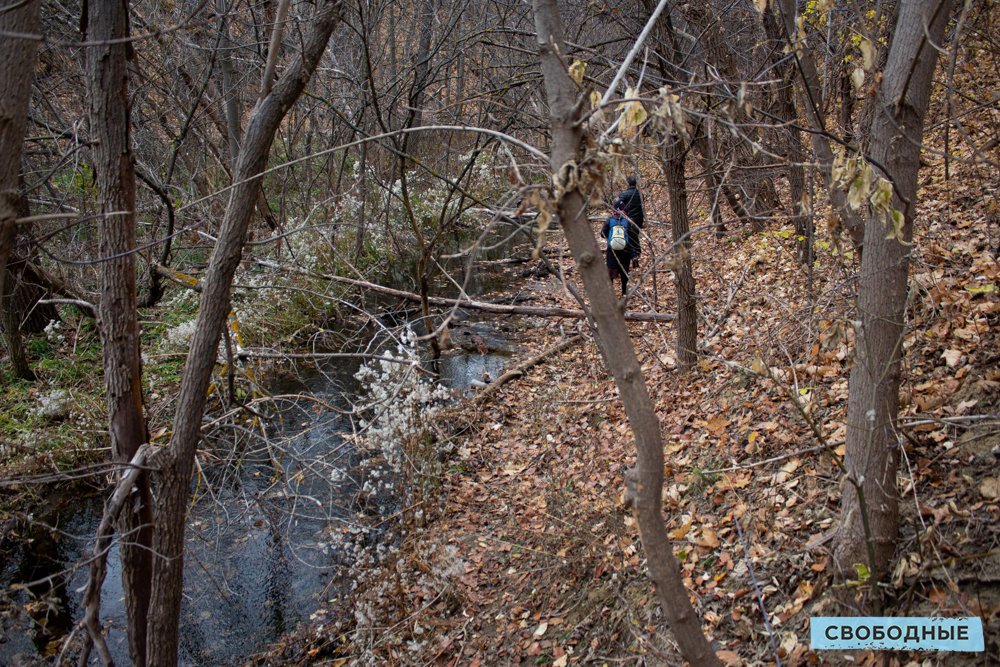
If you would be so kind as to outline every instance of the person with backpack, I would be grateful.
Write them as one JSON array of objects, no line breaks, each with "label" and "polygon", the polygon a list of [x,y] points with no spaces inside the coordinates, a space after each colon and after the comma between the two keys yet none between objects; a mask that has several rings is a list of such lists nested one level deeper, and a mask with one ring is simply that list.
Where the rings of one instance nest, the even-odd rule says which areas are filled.
[{"label": "person with backpack", "polygon": [[641,252],[640,239],[640,231],[644,224],[644,213],[641,195],[637,188],[637,179],[631,175],[627,180],[628,188],[618,197],[613,206],[614,211],[612,215],[603,225],[601,235],[607,242],[606,262],[611,280],[620,278],[622,295],[627,294],[628,274],[629,268],[637,268]]}]

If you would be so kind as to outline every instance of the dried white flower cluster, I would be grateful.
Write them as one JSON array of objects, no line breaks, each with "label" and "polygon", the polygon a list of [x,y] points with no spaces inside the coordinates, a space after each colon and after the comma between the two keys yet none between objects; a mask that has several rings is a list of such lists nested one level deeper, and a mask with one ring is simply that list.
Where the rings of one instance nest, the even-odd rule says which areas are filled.
[{"label": "dried white flower cluster", "polygon": [[167,348],[172,349],[187,349],[190,345],[196,329],[197,319],[191,319],[167,330],[162,344]]},{"label": "dried white flower cluster", "polygon": [[[401,557],[397,549],[391,549],[379,559],[380,567],[374,568],[369,561],[358,573],[359,587],[354,603],[354,646],[361,650],[354,663],[366,665],[384,664],[384,655],[374,650],[389,643],[404,646],[410,653],[419,654],[427,649],[430,635],[418,620],[409,615],[407,605],[399,596],[401,591],[418,592],[423,600],[442,599],[458,613],[464,603],[460,579],[469,571],[468,563],[460,557],[458,548],[451,544],[422,543],[410,558]],[[414,567],[415,561],[429,565],[429,569]]]},{"label": "dried white flower cluster", "polygon": [[44,332],[49,342],[57,346],[62,344],[65,340],[65,335],[61,332],[62,324],[59,320],[51,320],[44,329]]},{"label": "dried white flower cluster", "polygon": [[[433,422],[445,401],[451,398],[448,390],[442,385],[421,380],[416,369],[420,361],[413,334],[409,329],[402,336],[395,352],[386,351],[381,358],[363,364],[354,377],[362,384],[365,399],[373,416],[361,422],[368,443],[381,451],[387,464],[396,472],[402,472],[404,462],[408,460],[412,446],[429,436]],[[423,467],[410,459],[409,463],[419,470]]]},{"label": "dried white flower cluster", "polygon": [[329,268],[329,263],[333,254],[331,249],[330,242],[317,228],[309,227],[286,236],[286,243],[295,264],[302,269],[321,272]]},{"label": "dried white flower cluster", "polygon": [[56,389],[44,394],[39,395],[36,409],[36,413],[41,416],[50,419],[63,419],[69,416],[74,403],[73,399],[66,390]]}]

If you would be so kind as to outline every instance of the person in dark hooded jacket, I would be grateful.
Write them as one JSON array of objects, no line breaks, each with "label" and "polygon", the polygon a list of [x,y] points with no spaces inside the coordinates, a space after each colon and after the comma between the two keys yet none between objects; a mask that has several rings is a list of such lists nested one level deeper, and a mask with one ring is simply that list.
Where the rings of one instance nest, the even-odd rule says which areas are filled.
[{"label": "person in dark hooded jacket", "polygon": [[[623,211],[629,221],[628,228],[628,243],[625,249],[621,251],[615,251],[608,248],[606,254],[606,262],[610,277],[613,281],[617,278],[621,278],[621,288],[623,297],[627,292],[628,274],[629,269],[638,267],[638,259],[641,253],[640,238],[640,231],[644,224],[644,213],[641,195],[637,188],[636,177],[630,176],[626,179],[628,187],[617,199],[612,206],[615,211]],[[610,221],[605,221],[600,235],[607,241],[610,231]]]},{"label": "person in dark hooded jacket", "polygon": [[629,176],[626,180],[628,188],[620,194],[612,207],[616,210],[623,210],[629,218],[641,228],[644,226],[644,211],[642,198],[641,194],[637,188],[637,179],[633,176]]}]

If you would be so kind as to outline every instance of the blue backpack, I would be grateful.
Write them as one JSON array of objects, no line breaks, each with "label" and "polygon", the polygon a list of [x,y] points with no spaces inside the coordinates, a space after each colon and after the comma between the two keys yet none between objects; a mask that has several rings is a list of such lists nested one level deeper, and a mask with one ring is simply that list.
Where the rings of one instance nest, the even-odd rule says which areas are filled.
[{"label": "blue backpack", "polygon": [[609,219],[608,246],[610,250],[619,251],[625,250],[628,244],[628,220],[622,213],[615,213]]}]

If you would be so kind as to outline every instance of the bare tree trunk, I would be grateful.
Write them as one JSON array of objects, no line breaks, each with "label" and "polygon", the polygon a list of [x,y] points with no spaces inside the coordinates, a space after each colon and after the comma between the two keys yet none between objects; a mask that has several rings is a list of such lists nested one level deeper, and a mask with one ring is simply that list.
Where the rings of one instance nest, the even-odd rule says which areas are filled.
[{"label": "bare tree trunk", "polygon": [[[770,218],[772,211],[780,206],[780,200],[771,175],[761,175],[762,157],[751,149],[750,141],[743,138],[719,137],[719,143],[725,145],[731,152],[733,167],[730,173],[734,184],[723,184],[723,191],[730,206],[743,222],[749,221],[752,231],[757,232],[763,231],[765,221]],[[686,13],[691,24],[699,28],[698,42],[705,53],[706,60],[713,64],[725,83],[721,92],[724,96],[731,94],[726,86],[736,86],[741,79],[739,68],[727,43],[729,36],[723,30],[723,22],[711,3],[683,3],[679,8]],[[755,123],[750,123],[741,128],[751,140],[756,140],[758,133]]]},{"label": "bare tree trunk", "polygon": [[[10,256],[7,261],[7,287],[7,299],[5,307],[12,311],[9,315],[18,326],[18,345],[25,334],[41,333],[50,322],[59,320],[59,314],[54,303],[38,303],[57,289],[35,265],[39,260],[39,254],[35,245],[36,240],[32,223],[18,223]],[[23,173],[19,180],[18,217],[27,219],[31,214],[31,207],[25,192]],[[31,379],[32,373],[25,379]]]},{"label": "bare tree trunk", "polygon": [[853,122],[855,95],[853,86],[851,82],[849,69],[846,63],[841,63],[837,68],[838,75],[837,79],[840,102],[837,117],[840,131],[844,140],[849,143],[854,143],[855,138]]},{"label": "bare tree trunk", "polygon": [[685,163],[687,152],[678,136],[666,147],[667,179],[670,202],[671,224],[675,258],[673,264],[677,297],[677,345],[676,350],[679,368],[683,371],[689,370],[696,361],[697,339],[697,326],[696,289],[693,271],[691,253],[692,242],[690,237],[685,176]]},{"label": "bare tree trunk", "polygon": [[364,246],[367,222],[366,218],[368,211],[367,198],[368,200],[368,164],[367,160],[368,152],[368,145],[366,141],[360,146],[359,165],[360,182],[358,188],[360,201],[360,205],[354,242],[354,263],[357,264],[364,250]]},{"label": "bare tree trunk", "polygon": [[12,217],[8,224],[0,224],[0,313],[2,317],[0,324],[7,353],[14,375],[21,379],[32,381],[36,379],[27,357],[22,338],[20,313],[15,304],[15,292],[17,285],[17,276],[10,268],[10,262],[16,243],[16,226]]},{"label": "bare tree trunk", "polygon": [[[176,216],[174,204],[164,187],[149,175],[137,169],[136,176],[145,183],[157,195],[166,212],[167,224],[160,252],[159,264],[168,265],[171,251],[171,238],[174,232]],[[152,307],[158,304],[163,295],[163,286],[157,271],[150,269],[149,276],[148,291],[140,305],[144,307]]]},{"label": "bare tree trunk", "polygon": [[[692,264],[685,162],[690,148],[679,134],[671,130],[664,139],[662,162],[666,175],[669,196],[674,257],[671,262],[675,280],[678,328],[676,352],[680,369],[687,372],[696,361],[697,331],[696,288]],[[656,32],[661,44],[661,54],[656,64],[664,80],[684,81],[690,77],[678,64],[684,60],[685,54],[680,47],[669,11],[657,23]],[[695,139],[703,143],[703,156],[708,182],[714,185],[717,181],[713,172],[715,161],[707,130]],[[653,6],[652,0],[644,0],[643,7],[647,16],[652,16]],[[718,207],[713,204],[713,223],[718,215]]]},{"label": "bare tree trunk", "polygon": [[705,133],[696,138],[693,144],[701,156],[699,161],[705,174],[704,182],[707,193],[711,200],[710,219],[716,238],[724,238],[726,230],[722,215],[720,198],[721,192],[721,184],[716,171],[716,162],[714,152],[714,143],[707,129],[707,119],[705,125],[706,129]]},{"label": "bare tree trunk", "polygon": [[[791,221],[796,233],[799,259],[807,267],[812,265],[813,255],[814,222],[811,212],[806,205],[806,184],[804,164],[804,152],[799,130],[787,126],[784,131],[786,135],[784,145],[785,156],[788,163],[788,178],[792,212]],[[789,123],[796,123],[796,112],[791,80],[780,90],[780,113],[783,120]]]},{"label": "bare tree trunk", "polygon": [[[424,238],[412,208],[408,184],[407,170],[412,163],[408,155],[416,155],[420,150],[421,139],[414,133],[406,133],[402,138],[400,145],[401,153],[398,158],[399,176],[402,202],[406,210],[406,215],[418,244],[420,253],[416,267],[415,277],[421,297],[421,310],[424,323],[428,330],[432,329],[429,301],[430,291],[430,258],[433,248]],[[408,111],[404,127],[420,127],[423,122],[423,108],[431,58],[431,45],[437,0],[422,0],[419,6],[419,27],[418,50],[416,55],[413,77],[408,99]],[[433,360],[439,359],[441,354],[440,344],[436,336],[429,339]]]},{"label": "bare tree trunk", "polygon": [[[0,38],[0,315],[0,324],[9,358],[16,376],[25,379],[34,379],[22,342],[19,317],[12,303],[16,280],[9,270],[9,263],[17,235],[17,225],[21,158],[38,41],[31,39],[20,39],[6,35]],[[0,33],[37,34],[40,28],[38,0],[28,0],[0,10]]]},{"label": "bare tree trunk", "polygon": [[185,365],[170,445],[160,458],[156,512],[152,590],[147,646],[150,666],[173,667],[177,662],[178,625],[183,582],[183,556],[186,512],[195,451],[199,441],[208,388],[220,339],[230,308],[230,291],[233,277],[241,258],[248,228],[259,192],[261,178],[275,134],[284,116],[298,98],[319,63],[331,34],[340,19],[340,0],[328,0],[318,4],[311,21],[311,28],[304,37],[301,50],[255,108],[243,138],[229,202],[203,284],[196,329]]},{"label": "bare tree trunk", "polygon": [[[423,109],[432,55],[431,50],[431,42],[433,37],[437,0],[422,0],[420,6],[419,39],[412,84],[409,97],[410,120],[405,127],[420,127],[423,122]],[[418,153],[418,146],[420,139],[408,133],[403,139],[403,152]]]},{"label": "bare tree trunk", "polygon": [[794,127],[798,120],[793,94],[795,77],[791,64],[784,54],[784,40],[783,29],[774,8],[769,3],[764,10],[762,18],[770,49],[769,60],[774,63],[782,78],[777,84],[775,104],[778,116],[786,125],[778,130],[780,134],[779,144],[788,164],[787,169],[792,212],[791,221],[796,232],[800,261],[809,267],[812,263],[813,219],[805,207],[805,186],[804,151],[799,130]]},{"label": "bare tree trunk", "polygon": [[[403,127],[420,127],[424,121],[424,105],[431,66],[431,59],[435,56],[431,51],[431,41],[434,35],[434,19],[437,13],[437,0],[421,0],[419,11],[419,36],[417,44],[417,55],[414,59],[413,78],[407,104],[408,109]],[[402,153],[417,156],[421,155],[421,145],[427,145],[428,139],[415,133],[404,134],[401,144]],[[412,164],[405,154],[399,157],[401,168],[408,168]]]},{"label": "bare tree trunk", "polygon": [[[822,116],[819,77],[812,54],[804,44],[798,44],[795,50],[795,65],[801,87],[802,105],[810,126],[817,132],[811,133],[813,148],[819,164],[819,169],[827,186],[832,204],[837,209],[844,227],[857,248],[862,248],[865,235],[864,220],[847,204],[847,195],[843,190],[833,185],[832,170],[834,156],[828,137],[824,134],[826,127]],[[796,0],[781,0],[780,7],[785,44],[792,44],[792,36],[799,34],[796,24]]]},{"label": "bare tree trunk", "polygon": [[886,576],[895,550],[899,525],[897,471],[900,444],[897,428],[902,346],[914,217],[916,213],[919,154],[935,64],[949,14],[950,0],[914,0],[902,3],[876,105],[876,113],[871,133],[871,157],[884,166],[895,188],[893,206],[904,212],[902,239],[887,238],[887,221],[877,214],[866,222],[858,299],[859,328],[857,332],[856,360],[851,371],[845,461],[848,475],[860,485],[864,494],[863,502],[852,484],[843,485],[841,525],[834,556],[843,572],[852,573],[856,563],[869,565],[876,582]]},{"label": "bare tree trunk", "polygon": [[584,135],[581,126],[577,89],[560,54],[566,52],[558,4],[555,0],[534,0],[534,11],[542,70],[552,123],[552,166],[558,216],[591,304],[594,319],[600,335],[606,364],[614,377],[636,440],[638,453],[637,508],[638,520],[650,570],[664,614],[670,624],[683,656],[695,667],[721,664],[709,645],[682,581],[678,563],[673,554],[662,517],[663,448],[659,424],[620,309],[612,291],[586,212],[587,196],[581,189]]},{"label": "bare tree trunk", "polygon": [[[135,165],[131,147],[127,60],[130,56],[128,0],[93,1],[86,6],[86,39],[96,44],[87,48],[87,75],[91,129],[96,139],[93,156],[100,206],[100,301],[98,309],[112,451],[115,460],[128,463],[148,437],[143,407],[140,344],[137,314],[135,255]],[[137,480],[137,492],[130,495],[117,526],[121,535],[122,575],[128,621],[129,652],[133,665],[146,665],[146,635],[150,588],[152,529],[152,502],[148,475],[142,473]]]},{"label": "bare tree trunk", "polygon": [[222,76],[222,93],[225,112],[227,136],[229,151],[230,163],[235,171],[242,129],[240,121],[241,105],[238,88],[235,84],[235,75],[232,62],[235,46],[231,38],[228,14],[229,10],[226,0],[216,0],[216,7],[219,14],[220,50],[218,55],[220,68]]}]

